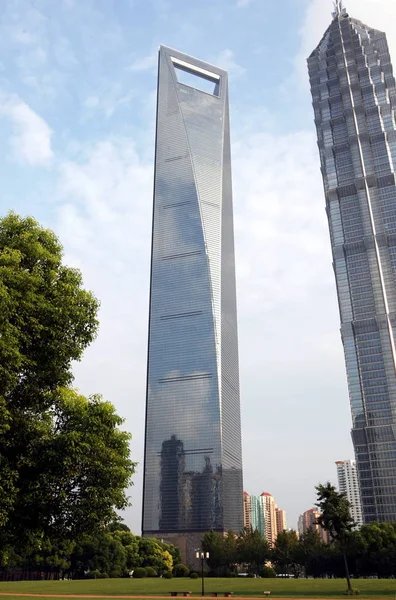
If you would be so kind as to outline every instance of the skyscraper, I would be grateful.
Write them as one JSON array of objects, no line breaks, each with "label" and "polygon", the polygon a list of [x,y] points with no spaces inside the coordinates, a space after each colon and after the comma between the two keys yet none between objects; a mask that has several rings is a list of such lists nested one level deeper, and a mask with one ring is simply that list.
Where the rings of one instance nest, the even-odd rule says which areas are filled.
[{"label": "skyscraper", "polygon": [[359,484],[356,465],[356,460],[344,460],[336,462],[338,482],[339,491],[344,494],[350,503],[351,507],[350,511],[352,516],[358,528],[363,525],[363,520]]},{"label": "skyscraper", "polygon": [[319,44],[308,59],[308,64],[330,233],[341,320],[341,334],[344,347],[352,417],[352,437],[356,455],[362,500],[364,521],[396,521],[396,389],[395,366],[396,286],[396,193],[395,176],[396,154],[396,129],[395,120],[396,98],[395,82],[385,34],[369,27],[348,15],[341,2],[336,0],[333,20]]},{"label": "skyscraper", "polygon": [[286,511],[282,509],[281,509],[276,506],[275,509],[276,521],[277,535],[287,529]]},{"label": "skyscraper", "polygon": [[227,72],[161,45],[159,57],[152,248],[145,440],[143,508],[143,535],[160,537],[178,545],[188,561],[200,543],[202,533],[211,529],[222,533],[230,529],[239,532],[243,525],[241,438],[234,244]]},{"label": "skyscraper", "polygon": [[298,531],[299,535],[306,533],[310,529],[315,531],[319,534],[320,538],[323,543],[329,543],[329,535],[321,526],[317,524],[317,520],[320,515],[316,508],[311,508],[303,513],[299,518],[298,523]]},{"label": "skyscraper", "polygon": [[244,519],[244,528],[249,530],[252,526],[251,513],[251,501],[250,496],[247,492],[243,492],[243,497]]},{"label": "skyscraper", "polygon": [[277,527],[276,510],[276,506],[274,498],[271,494],[267,492],[263,492],[260,497],[263,504],[265,521],[265,535],[267,540],[270,545],[275,543],[278,532]]},{"label": "skyscraper", "polygon": [[266,521],[265,504],[263,496],[250,496],[251,514],[251,527],[253,531],[260,531],[261,535],[266,537]]},{"label": "skyscraper", "polygon": [[249,495],[247,492],[243,492],[244,510],[244,526],[245,528],[259,531],[267,540],[270,545],[273,545],[279,533],[287,529],[286,518],[286,511],[278,508],[272,495],[267,492],[263,492],[260,496]]}]

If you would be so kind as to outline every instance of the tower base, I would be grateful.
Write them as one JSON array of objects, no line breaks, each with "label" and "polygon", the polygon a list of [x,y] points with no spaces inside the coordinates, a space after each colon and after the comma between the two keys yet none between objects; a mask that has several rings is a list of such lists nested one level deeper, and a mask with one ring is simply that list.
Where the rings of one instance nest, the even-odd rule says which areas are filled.
[{"label": "tower base", "polygon": [[163,542],[171,544],[177,547],[180,551],[182,563],[187,565],[190,569],[199,570],[201,567],[201,562],[196,557],[196,551],[201,549],[202,538],[206,532],[172,532],[170,533],[162,532],[156,533],[144,533],[143,537],[150,537],[158,539]]}]

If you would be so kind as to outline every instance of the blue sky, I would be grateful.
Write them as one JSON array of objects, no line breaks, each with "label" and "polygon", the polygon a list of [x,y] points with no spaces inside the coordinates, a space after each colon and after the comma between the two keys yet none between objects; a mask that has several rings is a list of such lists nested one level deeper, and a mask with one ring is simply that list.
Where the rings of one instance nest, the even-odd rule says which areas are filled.
[{"label": "blue sky", "polygon": [[[349,410],[335,288],[305,61],[331,20],[331,0],[202,0],[195,2],[169,0],[6,0],[2,5],[0,28],[0,215],[11,209],[33,216],[56,231],[65,247],[65,262],[82,270],[86,287],[92,289],[102,302],[100,335],[75,368],[76,384],[85,394],[100,392],[115,404],[133,435],[132,457],[140,462],[131,493],[132,506],[124,517],[135,532],[140,532],[145,379],[157,48],[162,43],[229,70],[238,292],[244,472],[244,488],[251,493],[271,492],[288,514],[288,525],[295,528],[299,513],[313,506],[315,483],[336,477],[334,461],[352,457]],[[350,0],[347,7],[351,15],[387,32],[393,54],[396,58],[396,3],[392,0]]]}]

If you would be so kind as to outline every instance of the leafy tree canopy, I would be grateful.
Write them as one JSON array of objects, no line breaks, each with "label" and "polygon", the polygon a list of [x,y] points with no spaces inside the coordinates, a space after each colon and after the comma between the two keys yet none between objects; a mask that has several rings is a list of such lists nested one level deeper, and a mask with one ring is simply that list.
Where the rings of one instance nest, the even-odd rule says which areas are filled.
[{"label": "leafy tree canopy", "polygon": [[351,517],[350,504],[346,497],[342,494],[338,492],[334,486],[328,482],[328,483],[316,487],[318,499],[316,505],[321,513],[317,520],[318,524],[322,526],[330,534],[330,538],[344,545],[348,532],[352,531],[355,525],[353,518]]},{"label": "leafy tree canopy", "polygon": [[62,264],[63,248],[53,232],[43,228],[31,217],[22,218],[13,213],[0,220],[0,396],[8,406],[35,413],[51,405],[52,400],[48,393],[60,386],[68,385],[72,381],[71,362],[80,359],[84,350],[95,338],[98,327],[97,313],[99,304],[93,294],[82,288],[82,277],[79,271]]},{"label": "leafy tree canopy", "polygon": [[300,549],[298,536],[294,530],[290,531],[281,531],[278,535],[271,553],[272,559],[276,565],[280,568],[283,573],[291,573],[298,576],[300,569]]},{"label": "leafy tree canopy", "polygon": [[350,578],[347,556],[347,549],[348,537],[355,525],[353,518],[351,517],[350,504],[346,497],[337,491],[335,487],[329,482],[325,484],[320,484],[316,486],[317,496],[317,501],[316,505],[321,513],[317,520],[318,524],[322,526],[329,534],[331,539],[339,546],[343,557],[348,588],[348,593],[352,593],[352,588]]},{"label": "leafy tree canopy", "polygon": [[98,327],[97,313],[99,304],[93,294],[83,289],[81,273],[62,264],[63,252],[60,242],[52,232],[43,228],[31,217],[23,218],[12,213],[0,220],[0,562],[7,564],[17,556],[31,556],[33,551],[44,560],[46,555],[57,556],[54,560],[61,563],[64,555],[71,554],[69,546],[83,535],[117,519],[116,511],[129,505],[125,490],[130,483],[135,467],[129,456],[129,434],[120,429],[123,421],[116,413],[114,407],[97,395],[86,398],[69,387],[73,379],[71,367],[73,361],[80,360],[85,349],[95,338]]},{"label": "leafy tree canopy", "polygon": [[269,559],[271,554],[267,540],[258,530],[244,529],[238,539],[238,556],[239,562],[249,565],[251,572],[258,573],[260,570]]}]

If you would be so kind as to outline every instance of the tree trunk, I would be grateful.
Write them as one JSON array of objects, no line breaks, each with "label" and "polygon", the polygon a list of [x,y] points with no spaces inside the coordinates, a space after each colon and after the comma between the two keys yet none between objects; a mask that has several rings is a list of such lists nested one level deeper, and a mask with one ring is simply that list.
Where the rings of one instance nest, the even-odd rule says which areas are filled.
[{"label": "tree trunk", "polygon": [[347,581],[347,586],[348,592],[352,593],[352,589],[349,570],[347,559],[345,546],[343,546],[342,548],[343,560],[344,558],[345,573]]}]

